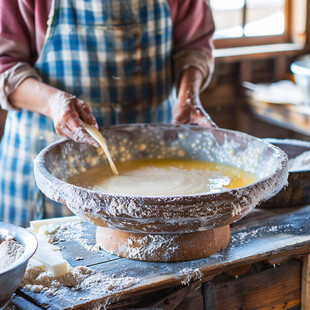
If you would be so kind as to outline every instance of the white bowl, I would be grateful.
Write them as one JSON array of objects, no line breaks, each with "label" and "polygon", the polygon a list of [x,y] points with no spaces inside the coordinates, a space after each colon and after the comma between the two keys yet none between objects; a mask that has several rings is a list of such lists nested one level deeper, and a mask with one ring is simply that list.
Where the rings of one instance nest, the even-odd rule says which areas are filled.
[{"label": "white bowl", "polygon": [[291,70],[294,75],[295,81],[297,85],[298,86],[299,86],[303,94],[304,98],[304,102],[306,105],[310,105],[310,55],[307,55],[300,58],[296,61],[291,64]]},{"label": "white bowl", "polygon": [[23,277],[28,262],[31,257],[35,252],[37,248],[37,239],[32,233],[25,229],[8,223],[0,222],[0,238],[4,239],[9,236],[13,237],[19,243],[24,246],[25,250],[22,256],[14,262],[5,268],[0,270],[0,310],[5,309],[10,301],[11,298],[14,292],[17,288]]}]

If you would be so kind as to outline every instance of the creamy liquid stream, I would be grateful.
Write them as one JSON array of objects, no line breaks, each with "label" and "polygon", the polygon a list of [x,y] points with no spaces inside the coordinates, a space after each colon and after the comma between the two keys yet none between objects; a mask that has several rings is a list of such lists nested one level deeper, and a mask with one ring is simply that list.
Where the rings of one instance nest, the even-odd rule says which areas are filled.
[{"label": "creamy liquid stream", "polygon": [[105,193],[127,195],[150,196],[163,196],[188,195],[218,192],[227,189],[242,187],[256,181],[255,176],[240,169],[226,165],[204,161],[192,160],[170,159],[142,159],[116,163],[120,175],[113,175],[107,164],[91,168],[85,172],[81,173],[70,178],[68,182],[75,185]]},{"label": "creamy liquid stream", "polygon": [[118,171],[112,159],[107,146],[105,140],[101,134],[97,129],[82,121],[86,130],[91,137],[97,141],[97,142],[103,150],[107,158],[112,171],[116,175],[118,175]]}]

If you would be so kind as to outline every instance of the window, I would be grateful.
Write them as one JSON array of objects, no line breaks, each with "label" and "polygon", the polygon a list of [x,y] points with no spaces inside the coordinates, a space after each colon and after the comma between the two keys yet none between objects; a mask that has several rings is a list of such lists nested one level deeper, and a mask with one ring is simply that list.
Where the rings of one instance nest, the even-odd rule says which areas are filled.
[{"label": "window", "polygon": [[290,12],[291,0],[210,0],[210,2],[216,27],[216,31],[214,35],[215,43],[217,48],[226,47],[252,45],[262,44],[281,43],[289,42],[290,38],[289,28],[291,15]]}]

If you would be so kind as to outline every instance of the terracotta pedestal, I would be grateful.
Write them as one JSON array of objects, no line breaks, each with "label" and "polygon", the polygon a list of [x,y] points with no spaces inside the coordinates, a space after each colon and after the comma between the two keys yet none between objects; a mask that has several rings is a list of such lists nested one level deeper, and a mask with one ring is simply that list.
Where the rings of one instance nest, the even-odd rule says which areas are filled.
[{"label": "terracotta pedestal", "polygon": [[230,225],[216,228],[211,230],[181,234],[148,234],[127,232],[104,227],[97,227],[96,240],[106,251],[122,257],[146,261],[169,262],[192,260],[209,256],[227,247],[230,240]]}]

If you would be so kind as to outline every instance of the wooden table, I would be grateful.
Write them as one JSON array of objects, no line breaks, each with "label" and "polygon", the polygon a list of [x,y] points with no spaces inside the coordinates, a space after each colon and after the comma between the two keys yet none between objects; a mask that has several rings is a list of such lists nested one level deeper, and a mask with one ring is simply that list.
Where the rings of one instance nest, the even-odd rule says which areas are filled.
[{"label": "wooden table", "polygon": [[310,106],[303,105],[285,104],[280,104],[270,103],[258,100],[249,95],[248,98],[248,104],[253,114],[258,118],[271,124],[305,135],[309,135],[310,131]]},{"label": "wooden table", "polygon": [[[89,252],[79,244],[66,244],[63,254],[72,266],[85,265],[98,270],[104,270],[105,274],[125,274],[128,276],[141,278],[140,282],[134,286],[108,296],[104,296],[95,302],[105,304],[107,309],[206,309],[228,309],[289,309],[302,304],[302,309],[310,310],[310,268],[309,264],[310,242],[310,205],[288,209],[283,208],[273,209],[256,209],[240,221],[231,225],[231,241],[229,246],[224,250],[210,257],[187,262],[169,263],[155,263],[135,261],[117,257],[108,253],[101,255]],[[93,303],[87,304],[81,299],[83,292],[69,292],[65,299],[40,293],[34,293],[24,290],[18,290],[11,303],[11,307],[17,309],[67,309],[72,307],[76,309],[95,309]],[[83,226],[91,244],[95,243],[95,227],[85,222]],[[185,269],[188,271],[188,280],[181,276]],[[83,256],[85,260],[79,261],[73,260],[77,256]]]}]

